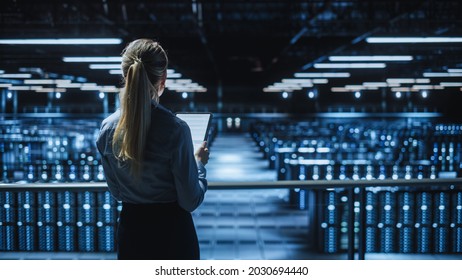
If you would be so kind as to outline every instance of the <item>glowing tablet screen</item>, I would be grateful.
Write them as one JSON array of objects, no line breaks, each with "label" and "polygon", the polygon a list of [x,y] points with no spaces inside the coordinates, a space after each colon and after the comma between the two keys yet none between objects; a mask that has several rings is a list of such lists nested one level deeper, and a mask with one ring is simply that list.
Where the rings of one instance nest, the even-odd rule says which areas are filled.
[{"label": "glowing tablet screen", "polygon": [[176,116],[181,119],[187,123],[191,131],[192,140],[195,152],[202,145],[203,141],[207,141],[208,132],[212,117],[212,113],[177,113]]}]

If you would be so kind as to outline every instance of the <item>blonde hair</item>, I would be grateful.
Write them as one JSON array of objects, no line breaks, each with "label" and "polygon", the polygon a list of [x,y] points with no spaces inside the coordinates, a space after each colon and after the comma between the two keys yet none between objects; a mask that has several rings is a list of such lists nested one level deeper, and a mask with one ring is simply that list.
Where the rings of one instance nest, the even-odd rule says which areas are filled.
[{"label": "blonde hair", "polygon": [[159,99],[158,91],[166,77],[168,61],[166,53],[158,43],[149,39],[138,39],[128,44],[122,53],[122,62],[121,66],[123,74],[125,85],[123,90],[120,94],[120,104],[121,116],[114,133],[112,145],[116,158],[120,161],[125,161],[130,163],[130,171],[133,176],[139,177],[143,161],[143,152],[145,145],[151,122],[151,99],[157,104]]}]

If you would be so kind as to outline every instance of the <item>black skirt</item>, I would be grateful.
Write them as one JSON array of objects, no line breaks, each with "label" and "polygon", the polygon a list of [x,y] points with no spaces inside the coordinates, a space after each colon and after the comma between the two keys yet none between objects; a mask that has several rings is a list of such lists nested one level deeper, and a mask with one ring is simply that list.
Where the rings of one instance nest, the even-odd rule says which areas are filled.
[{"label": "black skirt", "polygon": [[129,259],[134,260],[191,260],[200,258],[199,246],[196,232],[191,214],[183,209],[176,203],[139,204],[123,203],[123,206],[119,221],[117,237],[118,253],[118,259],[125,260]]}]

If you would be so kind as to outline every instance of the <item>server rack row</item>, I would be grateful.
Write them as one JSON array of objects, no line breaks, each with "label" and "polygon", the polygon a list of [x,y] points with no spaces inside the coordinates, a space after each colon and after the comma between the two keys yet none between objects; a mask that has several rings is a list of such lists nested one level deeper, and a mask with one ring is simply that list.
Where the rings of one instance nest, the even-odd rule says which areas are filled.
[{"label": "server rack row", "polygon": [[[443,124],[426,121],[422,122],[365,120],[361,122],[341,122],[337,120],[332,122],[327,121],[297,122],[258,122],[252,128],[251,134],[271,167],[276,170],[278,180],[346,180],[350,183],[356,180],[389,179],[418,179],[455,178],[461,175],[462,141],[462,124]],[[460,192],[441,186],[430,189],[395,188],[391,187],[368,188],[367,193],[367,204],[361,208],[356,200],[354,207],[349,210],[347,190],[317,191],[309,191],[302,189],[292,189],[289,193],[290,204],[300,209],[307,209],[310,213],[310,237],[315,239],[315,246],[320,252],[335,253],[346,250],[348,217],[353,210],[355,217],[355,231],[358,232],[358,214],[362,208],[366,212],[366,252],[433,253],[461,253]]]},{"label": "server rack row", "polygon": [[115,237],[118,215],[121,210],[121,205],[113,199],[108,191],[61,191],[13,191],[0,192],[0,251],[28,251],[61,252],[115,252]]},{"label": "server rack row", "polygon": [[[17,119],[15,120],[0,120],[0,182],[9,183],[22,183],[75,182],[104,182],[105,178],[100,156],[95,145],[102,119],[84,119],[80,120],[70,119],[37,119],[33,120]],[[217,133],[215,122],[209,132],[209,138],[208,145],[211,146]]]}]

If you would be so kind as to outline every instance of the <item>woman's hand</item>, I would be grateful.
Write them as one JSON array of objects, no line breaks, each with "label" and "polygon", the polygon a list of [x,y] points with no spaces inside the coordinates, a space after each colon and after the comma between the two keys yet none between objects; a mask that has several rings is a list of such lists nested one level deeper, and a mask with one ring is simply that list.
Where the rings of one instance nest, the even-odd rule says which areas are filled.
[{"label": "woman's hand", "polygon": [[201,146],[201,147],[196,150],[194,156],[195,154],[196,159],[202,162],[202,164],[206,165],[208,163],[209,157],[209,151],[207,147],[207,143],[208,142],[204,141]]}]

